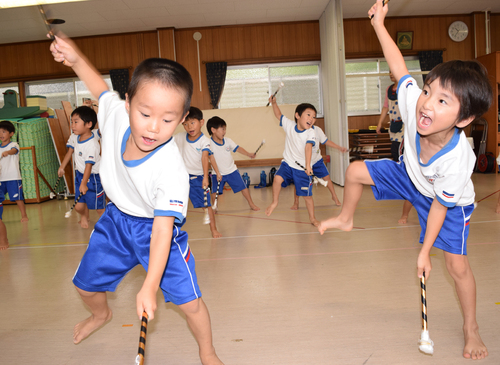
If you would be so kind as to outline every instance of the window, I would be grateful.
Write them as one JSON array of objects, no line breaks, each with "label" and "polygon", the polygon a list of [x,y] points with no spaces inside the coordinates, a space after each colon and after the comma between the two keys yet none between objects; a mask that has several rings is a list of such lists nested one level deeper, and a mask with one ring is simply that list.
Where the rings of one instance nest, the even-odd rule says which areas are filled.
[{"label": "window", "polygon": [[[47,106],[54,109],[62,109],[61,101],[69,101],[73,107],[77,107],[83,104],[83,98],[91,98],[90,92],[86,88],[83,82],[76,78],[69,79],[62,79],[26,82],[26,93],[28,96],[35,95],[41,95],[47,97]],[[112,91],[111,81],[109,75],[103,75],[103,79]]]},{"label": "window", "polygon": [[219,105],[220,108],[237,108],[263,106],[267,104],[270,95],[276,91],[281,81],[285,85],[276,96],[278,104],[291,104],[310,103],[316,107],[320,117],[323,113],[320,77],[320,61],[316,62],[308,62],[242,66],[228,66],[225,84]]},{"label": "window", "polygon": [[0,108],[3,108],[4,104],[4,94],[6,91],[7,90],[14,90],[17,92],[19,92],[18,85],[17,83],[12,83],[14,84],[0,84],[0,94],[1,92],[0,99]]},{"label": "window", "polygon": [[[389,68],[387,62],[382,59],[365,59],[361,60],[347,60],[345,65],[346,77],[346,88],[347,108],[348,116],[359,115],[380,114],[383,105],[387,88],[391,83],[389,75]],[[417,81],[419,87],[423,87],[422,75],[420,67],[419,59],[407,57],[405,59],[408,70]]]}]

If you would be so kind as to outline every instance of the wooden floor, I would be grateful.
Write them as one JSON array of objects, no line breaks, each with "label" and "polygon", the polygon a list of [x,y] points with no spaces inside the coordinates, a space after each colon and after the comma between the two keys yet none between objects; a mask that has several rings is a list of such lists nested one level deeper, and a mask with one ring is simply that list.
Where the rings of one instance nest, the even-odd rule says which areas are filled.
[{"label": "wooden floor", "polygon": [[[351,232],[331,231],[322,236],[309,224],[303,200],[299,211],[291,211],[292,188],[283,189],[279,206],[269,219],[263,211],[271,200],[271,189],[251,189],[252,198],[263,210],[259,212],[250,212],[242,195],[226,191],[219,201],[218,227],[224,238],[211,240],[208,226],[201,225],[203,213],[190,209],[185,229],[189,234],[191,247],[196,259],[199,284],[212,318],[214,344],[221,359],[227,364],[245,365],[292,364],[405,364],[464,364],[472,361],[462,359],[462,317],[452,281],[446,270],[441,250],[432,250],[433,272],[427,286],[429,329],[435,353],[432,357],[418,352],[421,323],[420,292],[416,269],[420,230],[415,212],[411,212],[408,225],[397,225],[402,206],[400,201],[376,202],[370,190],[366,188],[355,217],[355,229]],[[66,220],[63,215],[71,206],[71,201],[53,201],[35,205],[28,205],[29,224],[19,223],[20,213],[16,206],[5,206],[3,218],[7,227],[11,248],[0,253],[0,364],[133,364],[139,337],[139,322],[136,317],[135,297],[146,275],[142,267],[134,268],[109,298],[115,316],[111,322],[77,346],[72,343],[73,324],[89,315],[72,284],[71,279],[85,250],[90,231],[81,229],[77,223],[77,214]],[[482,337],[489,349],[490,356],[481,364],[500,364],[500,219],[494,210],[498,198],[497,194],[481,201],[472,217],[468,247],[469,258],[477,281],[477,314]],[[160,291],[156,316],[148,328],[146,364],[199,365],[195,341],[178,309],[170,304],[165,305]],[[338,214],[340,208],[334,206],[325,188],[314,187],[317,218],[322,219]],[[475,174],[476,199],[480,200],[500,188],[500,176]],[[341,198],[343,189],[335,187]]]}]

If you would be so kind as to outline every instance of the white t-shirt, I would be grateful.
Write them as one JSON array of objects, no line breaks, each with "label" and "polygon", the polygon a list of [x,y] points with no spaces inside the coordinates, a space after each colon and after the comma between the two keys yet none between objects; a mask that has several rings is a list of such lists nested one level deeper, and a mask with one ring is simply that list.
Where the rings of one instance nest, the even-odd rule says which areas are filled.
[{"label": "white t-shirt", "polygon": [[204,151],[208,151],[209,155],[213,154],[210,148],[210,141],[203,133],[194,141],[189,140],[187,132],[182,132],[175,135],[174,138],[177,145],[183,158],[186,168],[187,172],[191,175],[195,175],[200,176],[204,174],[203,170],[202,161],[202,155]]},{"label": "white t-shirt", "polygon": [[463,131],[456,129],[453,137],[444,148],[435,155],[425,164],[420,161],[420,136],[417,132],[416,109],[416,103],[422,91],[413,78],[408,75],[400,79],[398,87],[398,95],[399,107],[403,120],[406,125],[404,143],[404,161],[408,175],[419,192],[425,196],[432,198],[436,197],[443,205],[448,207],[469,205],[474,203],[475,195],[474,188],[471,177],[475,164],[475,155]]},{"label": "white t-shirt", "polygon": [[290,167],[299,170],[303,170],[303,168],[297,165],[296,161],[300,163],[304,167],[306,167],[305,158],[305,148],[307,143],[311,143],[313,147],[316,145],[316,136],[313,128],[301,131],[299,131],[295,122],[282,115],[280,121],[280,126],[282,126],[286,134],[285,147],[283,155],[284,160]]},{"label": "white t-shirt", "polygon": [[0,159],[1,170],[0,171],[0,181],[5,181],[20,180],[21,178],[20,170],[19,165],[19,153],[20,149],[17,142],[11,141],[10,143],[4,146],[0,146],[0,157],[3,152],[10,151],[12,148],[17,150],[16,154],[7,156]]},{"label": "white t-shirt", "polygon": [[311,166],[312,166],[320,160],[322,159],[321,151],[320,148],[320,144],[325,144],[328,140],[327,136],[325,134],[322,129],[316,126],[313,126],[312,129],[314,130],[316,138],[316,142],[312,150],[312,157]]},{"label": "white t-shirt", "polygon": [[93,132],[91,136],[87,139],[82,141],[79,135],[71,134],[69,138],[66,146],[74,150],[73,156],[76,170],[83,174],[84,174],[86,164],[88,163],[92,164],[91,174],[99,174],[100,158],[100,145],[96,136]]},{"label": "white t-shirt", "polygon": [[186,216],[188,203],[189,187],[189,177],[178,148],[173,138],[157,148],[141,160],[126,161],[122,158],[130,132],[129,116],[125,108],[125,103],[114,91],[101,94],[98,117],[102,136],[101,179],[104,189],[111,200],[122,212],[132,216],[152,218],[156,216],[174,216],[176,224],[182,224]]},{"label": "white t-shirt", "polygon": [[[211,149],[214,155],[219,171],[221,175],[227,175],[237,170],[237,166],[235,165],[232,153],[238,149],[239,145],[236,145],[234,141],[229,138],[224,138],[222,144],[219,144],[212,139],[210,139]],[[215,171],[212,172],[215,173]]]}]

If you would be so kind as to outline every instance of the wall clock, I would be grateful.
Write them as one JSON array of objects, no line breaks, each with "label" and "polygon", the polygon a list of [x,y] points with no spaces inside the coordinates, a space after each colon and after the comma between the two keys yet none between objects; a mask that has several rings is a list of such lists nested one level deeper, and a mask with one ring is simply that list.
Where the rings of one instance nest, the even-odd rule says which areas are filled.
[{"label": "wall clock", "polygon": [[468,27],[464,22],[460,21],[455,21],[449,26],[448,30],[448,34],[451,39],[456,42],[460,42],[466,39],[468,35]]}]

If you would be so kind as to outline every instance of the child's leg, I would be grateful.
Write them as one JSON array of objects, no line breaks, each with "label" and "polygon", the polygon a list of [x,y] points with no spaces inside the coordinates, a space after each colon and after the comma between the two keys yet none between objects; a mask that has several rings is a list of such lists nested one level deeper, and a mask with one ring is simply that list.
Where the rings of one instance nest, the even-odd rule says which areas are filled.
[{"label": "child's leg", "polygon": [[315,227],[319,226],[319,222],[316,219],[314,213],[314,202],[312,196],[306,196],[302,197],[304,198],[307,210],[308,210],[309,217],[311,224],[315,226]]},{"label": "child's leg", "polygon": [[217,230],[215,218],[215,214],[212,208],[213,207],[208,207],[208,212],[210,219],[210,228],[212,235],[213,238],[219,238],[223,236],[217,231]]},{"label": "child's leg", "polygon": [[4,224],[2,219],[0,219],[0,251],[8,249],[9,245],[6,228],[5,224]]},{"label": "child's leg", "polygon": [[252,199],[248,188],[244,188],[246,189],[241,190],[242,195],[244,196],[248,203],[251,209],[255,211],[259,211],[260,209],[259,207],[255,205]]},{"label": "child's leg", "polygon": [[353,218],[356,207],[361,197],[364,185],[375,185],[364,162],[362,161],[354,161],[348,168],[346,172],[346,180],[344,190],[344,195],[343,204],[340,215],[321,222],[318,228],[322,235],[326,229],[333,228],[337,228],[346,231],[352,230],[353,224]]},{"label": "child's leg", "polygon": [[89,227],[89,211],[87,206],[86,203],[82,203],[80,202],[76,204],[75,208],[74,208],[76,212],[80,214],[81,217],[79,222],[82,228],[86,228],[85,229]]},{"label": "child's leg", "polygon": [[456,290],[462,310],[464,318],[464,323],[463,327],[465,342],[463,353],[464,358],[481,359],[487,356],[488,352],[486,347],[482,341],[479,332],[479,328],[476,319],[476,286],[474,277],[468,261],[467,256],[444,252],[445,259],[447,268],[455,283]]},{"label": "child's leg", "polygon": [[500,214],[500,193],[499,196],[496,208],[496,213],[499,214]]},{"label": "child's leg", "polygon": [[281,189],[281,185],[284,181],[283,177],[280,176],[276,174],[273,182],[272,191],[273,200],[271,204],[266,208],[265,215],[270,216],[278,204],[280,191]]},{"label": "child's leg", "polygon": [[25,222],[29,221],[26,211],[25,204],[23,200],[17,200],[16,203],[21,213],[21,222]]},{"label": "child's leg", "polygon": [[323,178],[326,182],[327,180],[327,187],[330,192],[332,196],[332,200],[334,201],[337,206],[341,206],[341,203],[338,198],[335,192],[333,183],[331,180],[329,175],[327,175],[327,176]]},{"label": "child's leg", "polygon": [[198,344],[200,358],[203,365],[214,364],[223,364],[216,354],[212,341],[212,333],[209,313],[205,304],[201,298],[199,298],[189,302],[178,306],[184,312],[188,324]]},{"label": "child's leg", "polygon": [[295,190],[294,191],[294,203],[290,209],[293,210],[298,210],[299,206],[299,198]]},{"label": "child's leg", "polygon": [[102,216],[103,212],[104,214],[105,209],[97,209],[96,211],[99,217]]},{"label": "child's leg", "polygon": [[106,292],[88,292],[78,288],[77,290],[83,301],[90,309],[92,313],[91,316],[80,322],[74,327],[74,332],[73,336],[75,345],[77,344],[87,337],[93,332],[110,320],[112,317],[112,312],[107,303],[107,299]]},{"label": "child's leg", "polygon": [[404,202],[402,215],[398,221],[399,224],[406,224],[412,205],[409,201],[405,200]]}]

